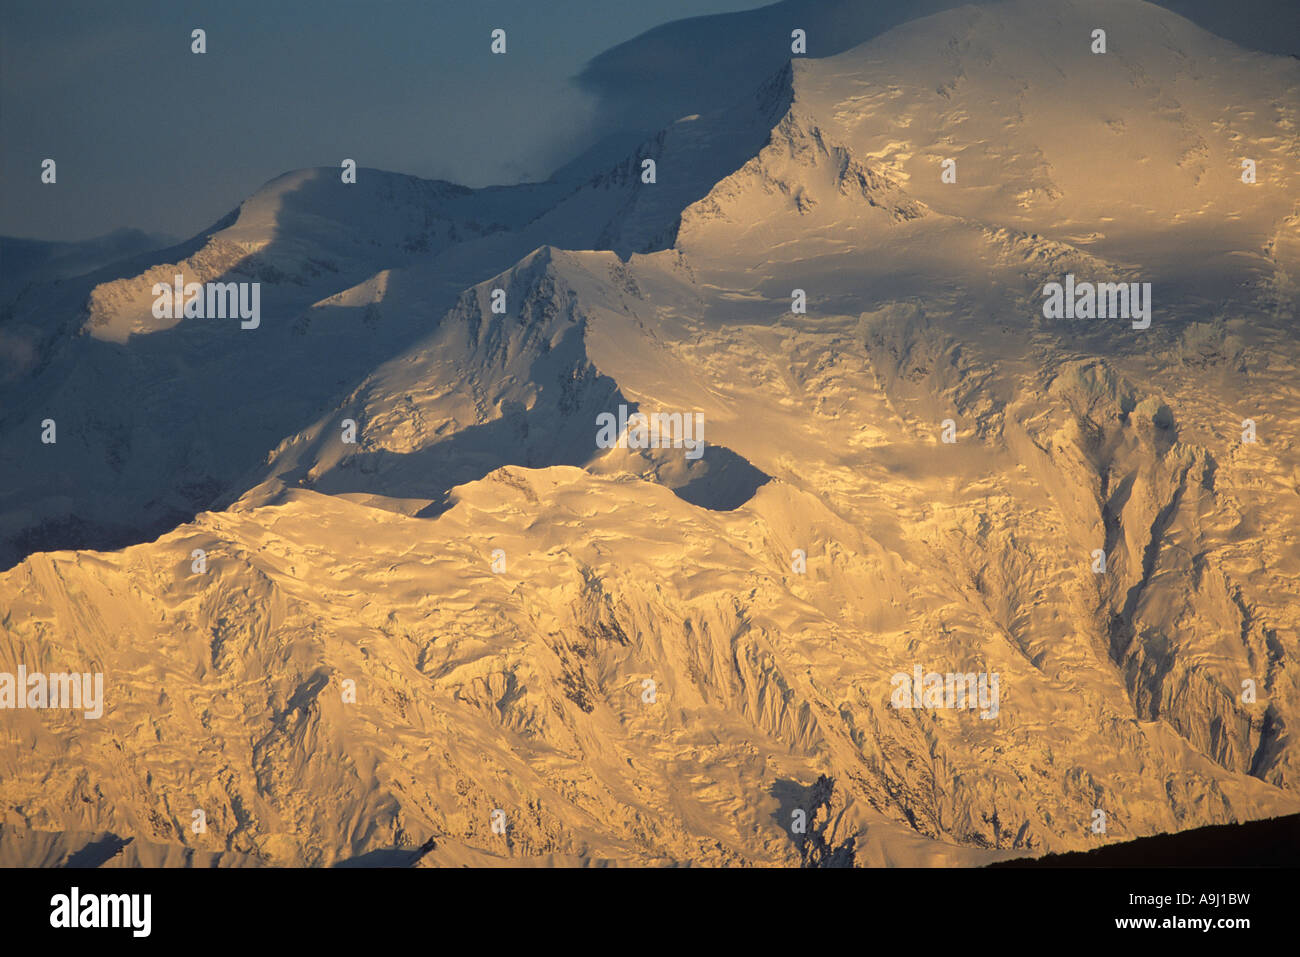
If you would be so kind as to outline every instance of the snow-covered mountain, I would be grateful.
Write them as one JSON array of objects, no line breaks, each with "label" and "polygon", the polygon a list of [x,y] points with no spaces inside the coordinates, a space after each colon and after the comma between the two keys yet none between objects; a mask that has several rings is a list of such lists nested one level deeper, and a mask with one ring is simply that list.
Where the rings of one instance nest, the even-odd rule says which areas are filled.
[{"label": "snow-covered mountain", "polygon": [[[580,85],[595,101],[599,119],[595,125],[605,142],[570,165],[579,166],[605,155],[604,147],[636,132],[652,131],[685,115],[722,110],[757,86],[790,59],[790,33],[796,28],[805,31],[808,57],[828,58],[858,47],[909,20],[963,6],[962,0],[781,0],[755,9],[694,17],[664,24],[599,54],[576,77]],[[1158,5],[1248,50],[1300,57],[1300,8],[1290,0],[1238,0],[1230,5],[1218,0],[1159,0]],[[1092,0],[1075,0],[1074,6],[1081,18],[1090,12]]]},{"label": "snow-covered mountain", "polygon": [[149,234],[137,229],[123,228],[104,235],[81,241],[47,241],[0,236],[0,263],[4,264],[0,277],[0,309],[4,309],[30,285],[56,281],[86,274],[116,262],[166,247],[175,241],[163,236]]},{"label": "snow-covered mountain", "polygon": [[[331,864],[393,855],[422,863],[972,864],[1300,810],[1292,729],[1300,704],[1300,456],[1296,276],[1300,275],[1300,60],[1245,51],[1150,3],[1014,0],[942,10],[824,59],[797,58],[723,109],[679,118],[602,172],[481,191],[365,169],[348,185],[335,169],[287,173],[210,231],[153,259],[22,295],[0,329],[10,364],[0,414],[0,514],[9,570],[0,574],[0,671],[103,671],[104,716],[6,710],[0,740],[0,861],[53,862],[130,837],[123,861]],[[154,317],[151,288],[180,272],[193,281],[261,281],[262,324]],[[1077,281],[1150,283],[1150,321],[1044,318],[1044,285]],[[705,450],[601,447],[597,419],[620,410],[702,415]],[[923,672],[998,675],[993,711],[897,707],[895,675]],[[58,421],[57,444],[38,441],[45,418]]]}]

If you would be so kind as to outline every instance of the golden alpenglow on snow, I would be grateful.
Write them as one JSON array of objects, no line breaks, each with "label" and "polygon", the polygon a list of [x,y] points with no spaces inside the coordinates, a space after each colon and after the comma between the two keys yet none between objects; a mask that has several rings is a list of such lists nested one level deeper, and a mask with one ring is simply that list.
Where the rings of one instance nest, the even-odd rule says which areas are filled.
[{"label": "golden alpenglow on snow", "polygon": [[[70,1],[77,15],[0,13],[6,62],[0,100],[1,234],[0,261],[0,865],[250,869],[244,901],[274,901],[286,929],[307,906],[371,913],[334,874],[253,888],[254,869],[505,867],[1005,868],[1050,864],[1257,865],[1300,849],[1300,80],[1291,0],[974,0],[665,0],[661,5],[300,1],[152,15]],[[181,878],[176,885],[59,880],[21,913],[43,923],[63,893],[59,930],[85,929],[75,894],[101,916],[96,941],[142,926],[154,940],[242,908]],[[1200,907],[1198,894],[1250,894],[1248,885],[1171,878],[1080,895],[1042,879],[1059,935],[1079,921],[1250,918],[1268,895]],[[484,908],[521,927],[527,889],[482,890]],[[155,897],[106,926],[101,895],[148,893]],[[420,884],[423,903],[439,918],[465,908]],[[862,890],[877,920],[890,899]]]}]

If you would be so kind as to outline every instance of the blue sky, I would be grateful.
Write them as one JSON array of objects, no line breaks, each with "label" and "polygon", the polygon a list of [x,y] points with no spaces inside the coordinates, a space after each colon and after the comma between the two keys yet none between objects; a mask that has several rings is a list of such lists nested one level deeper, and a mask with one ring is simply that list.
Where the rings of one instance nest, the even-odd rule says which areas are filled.
[{"label": "blue sky", "polygon": [[[56,239],[86,238],[126,225],[185,237],[209,225],[263,183],[288,169],[337,164],[347,156],[364,165],[479,186],[543,178],[595,137],[593,101],[570,81],[591,57],[658,24],[686,17],[760,7],[755,0],[477,0],[223,0],[222,4],[126,0],[0,0],[0,234]],[[40,185],[40,162],[48,156],[58,163],[58,183],[52,187]],[[508,55],[490,55],[490,30],[507,29]],[[193,55],[189,33],[197,26],[207,30],[207,54]]]}]

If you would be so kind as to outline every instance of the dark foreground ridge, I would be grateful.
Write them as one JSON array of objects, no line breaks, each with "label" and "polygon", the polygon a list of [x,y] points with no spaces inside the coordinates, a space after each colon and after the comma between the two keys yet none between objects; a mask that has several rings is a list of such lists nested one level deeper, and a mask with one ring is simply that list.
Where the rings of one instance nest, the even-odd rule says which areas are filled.
[{"label": "dark foreground ridge", "polygon": [[995,868],[1047,867],[1295,867],[1300,861],[1300,814],[1238,824],[1218,825],[1194,829],[1174,834],[1146,837],[1089,851],[1012,860],[988,865]]}]

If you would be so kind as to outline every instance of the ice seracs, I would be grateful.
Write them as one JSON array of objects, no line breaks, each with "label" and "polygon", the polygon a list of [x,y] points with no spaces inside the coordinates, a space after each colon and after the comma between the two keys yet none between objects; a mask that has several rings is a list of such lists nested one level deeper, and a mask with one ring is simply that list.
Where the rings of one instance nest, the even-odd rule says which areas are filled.
[{"label": "ice seracs", "polygon": [[928,673],[918,664],[911,675],[899,672],[892,676],[891,706],[895,708],[911,708],[980,709],[980,718],[995,719],[999,712],[999,674],[983,672],[975,673]]}]

